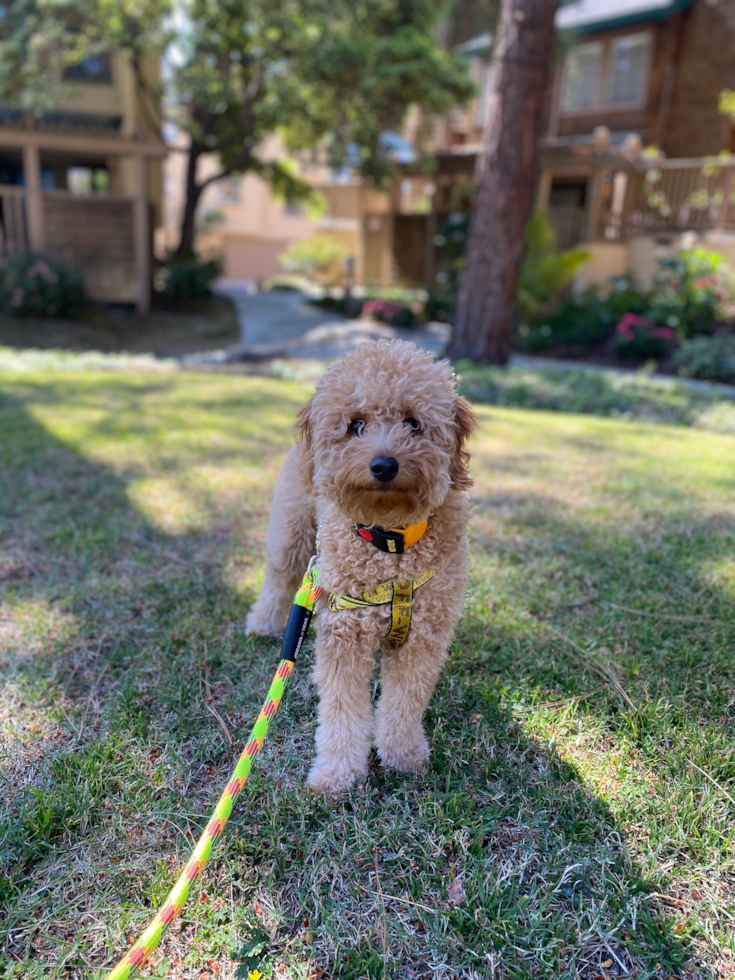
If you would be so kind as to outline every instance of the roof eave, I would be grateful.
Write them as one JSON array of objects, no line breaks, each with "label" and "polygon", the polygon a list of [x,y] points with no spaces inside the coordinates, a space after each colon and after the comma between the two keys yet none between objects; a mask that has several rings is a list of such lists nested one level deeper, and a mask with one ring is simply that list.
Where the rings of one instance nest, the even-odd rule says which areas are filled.
[{"label": "roof eave", "polygon": [[660,22],[668,19],[672,16],[689,8],[694,0],[674,0],[667,7],[651,8],[617,17],[610,17],[573,26],[560,28],[561,32],[565,34],[583,35],[595,33],[647,23]]}]

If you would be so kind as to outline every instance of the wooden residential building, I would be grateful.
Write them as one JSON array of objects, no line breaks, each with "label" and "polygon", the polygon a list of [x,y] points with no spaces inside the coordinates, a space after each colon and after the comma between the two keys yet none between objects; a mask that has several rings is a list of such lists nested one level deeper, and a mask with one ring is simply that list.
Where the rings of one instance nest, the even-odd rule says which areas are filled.
[{"label": "wooden residential building", "polygon": [[[69,257],[83,270],[87,295],[94,300],[134,305],[142,312],[150,307],[152,239],[154,225],[159,222],[162,199],[162,161],[166,154],[155,104],[140,96],[130,66],[122,59],[102,56],[88,58],[67,74],[72,96],[55,110],[38,117],[0,105],[0,249],[20,248]],[[150,83],[158,80],[158,59],[150,56],[143,67]]]}]

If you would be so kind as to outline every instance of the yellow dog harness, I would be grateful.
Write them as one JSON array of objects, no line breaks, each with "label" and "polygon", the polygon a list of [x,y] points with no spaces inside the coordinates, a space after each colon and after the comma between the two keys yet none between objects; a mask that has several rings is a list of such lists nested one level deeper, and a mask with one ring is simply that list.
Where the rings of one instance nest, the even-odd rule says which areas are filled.
[{"label": "yellow dog harness", "polygon": [[384,581],[371,591],[364,591],[358,596],[329,594],[327,605],[330,611],[386,605],[391,604],[391,626],[385,638],[398,645],[405,643],[411,624],[413,596],[415,591],[437,574],[435,570],[428,569],[417,580],[402,579]]}]

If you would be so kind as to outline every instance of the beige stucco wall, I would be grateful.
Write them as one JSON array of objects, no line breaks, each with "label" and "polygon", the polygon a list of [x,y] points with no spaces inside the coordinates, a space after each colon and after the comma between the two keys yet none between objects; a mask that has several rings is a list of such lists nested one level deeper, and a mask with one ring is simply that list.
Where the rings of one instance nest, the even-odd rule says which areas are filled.
[{"label": "beige stucco wall", "polygon": [[223,275],[229,279],[262,280],[282,272],[278,257],[289,244],[287,240],[266,240],[255,237],[228,234],[222,236],[222,254],[224,261]]},{"label": "beige stucco wall", "polygon": [[590,243],[585,246],[592,254],[592,258],[575,279],[575,289],[579,291],[593,284],[597,285],[606,282],[611,276],[629,274],[644,288],[650,288],[660,260],[674,256],[682,249],[699,245],[722,254],[735,273],[735,233],[709,232],[699,236],[692,232],[666,236],[640,235],[629,239],[627,243]]},{"label": "beige stucco wall", "polygon": [[[157,114],[149,98],[144,106],[138,92],[133,70],[126,60],[116,56],[111,61],[111,79],[110,83],[73,81],[69,83],[72,91],[72,97],[58,104],[61,111],[106,115],[121,115],[123,120],[122,128],[125,135],[130,135],[140,128],[150,137],[158,137]],[[149,53],[143,57],[141,65],[142,74],[151,92],[155,92],[160,79],[159,59],[155,53]]]},{"label": "beige stucco wall", "polygon": [[624,243],[614,242],[596,242],[583,245],[591,254],[591,259],[580,271],[575,280],[575,289],[581,291],[589,286],[604,283],[612,277],[625,274],[628,269],[628,249]]},{"label": "beige stucco wall", "polygon": [[646,288],[650,287],[658,266],[658,258],[662,257],[660,247],[653,236],[641,235],[630,239],[627,246],[628,258],[626,271],[630,272],[637,282]]}]

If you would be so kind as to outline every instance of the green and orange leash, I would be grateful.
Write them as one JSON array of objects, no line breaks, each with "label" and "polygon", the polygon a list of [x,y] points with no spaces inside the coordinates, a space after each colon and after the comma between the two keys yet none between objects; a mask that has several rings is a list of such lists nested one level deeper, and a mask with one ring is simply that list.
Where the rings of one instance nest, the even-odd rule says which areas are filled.
[{"label": "green and orange leash", "polygon": [[262,708],[243,751],[210,819],[166,900],[145,931],[120,961],[108,974],[106,980],[129,980],[144,965],[160,943],[168,927],[182,912],[192,883],[200,876],[211,854],[214,841],[221,835],[233,809],[236,800],[249,776],[253,760],[261,748],[284,693],[286,683],[293,669],[312,618],[315,604],[324,591],[317,583],[318,572],[312,559],[293,603],[282,644],[281,659]]}]

